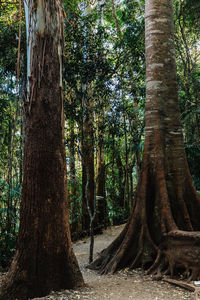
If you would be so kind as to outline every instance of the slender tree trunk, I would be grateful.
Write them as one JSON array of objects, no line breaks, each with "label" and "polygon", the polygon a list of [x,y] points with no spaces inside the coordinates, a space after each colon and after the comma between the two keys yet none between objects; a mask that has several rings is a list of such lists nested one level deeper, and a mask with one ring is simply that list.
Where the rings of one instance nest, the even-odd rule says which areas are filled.
[{"label": "slender tree trunk", "polygon": [[115,169],[115,148],[116,150],[115,141],[115,136],[113,132],[112,131],[111,137],[110,139],[112,140],[111,151],[111,178],[112,176],[111,180],[112,184],[111,191],[111,198],[113,202],[114,203],[116,199],[116,195],[115,186],[116,182]]},{"label": "slender tree trunk", "polygon": [[29,61],[30,65],[28,91],[25,106],[26,113],[25,128],[25,144],[23,170],[23,183],[20,224],[17,251],[7,276],[1,288],[0,300],[26,300],[30,298],[44,296],[52,290],[57,290],[69,288],[75,288],[84,284],[72,247],[69,229],[66,184],[66,160],[64,142],[63,101],[62,96],[62,57],[63,35],[63,19],[60,1],[34,1],[28,0],[27,5],[29,26],[28,41],[31,45]]},{"label": "slender tree trunk", "polygon": [[[101,273],[115,272],[117,270],[128,266],[132,268],[139,266],[147,267],[152,266],[151,270],[161,264],[163,266],[168,264],[172,275],[177,266],[191,271],[192,279],[197,279],[200,274],[200,263],[199,259],[200,253],[199,241],[200,233],[189,232],[200,230],[199,212],[200,208],[200,200],[193,186],[186,159],[179,116],[179,106],[177,88],[177,81],[173,37],[173,5],[171,0],[146,0],[146,19],[146,109],[145,142],[141,174],[139,180],[130,218],[124,229],[108,248],[104,249],[97,260],[91,264],[91,268],[99,269]],[[160,244],[165,237],[170,238],[162,248]],[[192,251],[195,244],[195,252]]]},{"label": "slender tree trunk", "polygon": [[96,195],[97,193],[98,201],[98,223],[103,227],[101,228],[106,228],[108,224],[107,209],[107,205],[105,189],[105,179],[106,175],[105,164],[104,141],[104,112],[103,108],[99,115],[98,122],[98,138],[97,159],[97,185],[96,183],[97,190]]},{"label": "slender tree trunk", "polygon": [[8,169],[7,180],[8,187],[7,200],[7,208],[6,225],[6,229],[8,234],[12,233],[11,232],[11,225],[12,219],[11,215],[12,207],[12,180],[13,182],[12,176],[12,172],[13,166],[12,168],[13,160],[13,155],[12,153],[13,149],[12,145],[13,133],[13,119],[9,120],[8,133],[8,166],[7,171]]},{"label": "slender tree trunk", "polygon": [[124,138],[125,154],[125,185],[124,204],[124,208],[126,205],[130,205],[130,201],[129,203],[130,197],[130,193],[129,178],[128,174],[129,164],[128,153],[128,149],[127,132],[126,123],[126,119],[125,112],[123,117],[124,121]]},{"label": "slender tree trunk", "polygon": [[[89,231],[90,227],[90,216],[89,211],[90,209],[93,216],[94,211],[94,137],[93,124],[94,120],[93,109],[93,102],[91,92],[92,88],[92,84],[88,82],[88,78],[82,78],[82,94],[83,92],[82,101],[82,109],[83,113],[82,124],[82,229],[85,231]],[[87,62],[88,57],[87,40],[87,26],[83,18],[82,26],[83,46],[82,44],[83,62],[83,67]],[[81,2],[82,10],[82,16],[85,18],[88,12],[86,6],[86,2]]]},{"label": "slender tree trunk", "polygon": [[133,173],[132,175],[133,171],[133,168],[135,164],[135,155],[132,160],[132,165],[131,163],[129,169],[129,173],[130,189],[130,202],[131,204],[134,198],[134,194],[133,183]]},{"label": "slender tree trunk", "polygon": [[21,135],[20,142],[20,156],[19,160],[20,158],[19,167],[19,179],[20,189],[20,193],[21,195],[21,191],[23,176],[23,157],[24,141],[24,118],[23,113],[21,108],[21,112],[20,129],[20,137]]},{"label": "slender tree trunk", "polygon": [[94,144],[93,121],[93,117],[91,111],[91,103],[86,103],[87,107],[87,115],[84,119],[83,124],[82,149],[82,229],[85,230],[89,230],[90,226],[90,219],[88,211],[88,206],[89,204],[92,214],[94,213]]},{"label": "slender tree trunk", "polygon": [[100,146],[99,146],[97,155],[97,197],[99,197],[98,200],[98,223],[101,224],[102,227],[105,228],[107,227],[107,206],[105,190],[105,175],[106,177],[105,169],[105,165],[104,146],[102,145]]},{"label": "slender tree trunk", "polygon": [[75,147],[75,122],[74,120],[70,120],[69,129],[69,153],[70,157],[69,160],[69,178],[70,182],[69,195],[69,199],[71,210],[71,227],[70,225],[72,236],[77,233],[79,229],[78,215],[80,214],[80,206],[77,200],[78,196],[78,190],[76,174],[76,161],[75,154],[76,156]]},{"label": "slender tree trunk", "polygon": [[[100,95],[98,103],[99,104],[97,132],[98,136],[97,155],[97,161],[96,166],[97,164],[96,185],[96,191],[98,206],[98,210],[97,214],[98,224],[103,228],[107,228],[108,224],[107,203],[105,189],[105,179],[106,175],[105,164],[105,151],[104,142],[105,136],[104,132],[105,124],[105,110],[104,99]],[[104,12],[104,7],[106,4],[104,0],[98,0],[97,4],[98,26],[98,34],[100,38],[100,46],[97,52],[98,57],[102,57],[103,41],[102,27],[104,24],[104,20],[103,16]],[[99,70],[98,76],[101,76],[102,70]]]},{"label": "slender tree trunk", "polygon": [[121,158],[120,154],[116,149],[115,153],[116,157],[116,162],[118,170],[118,180],[119,196],[116,202],[117,205],[122,209],[124,208],[125,190],[125,172],[123,164]]}]

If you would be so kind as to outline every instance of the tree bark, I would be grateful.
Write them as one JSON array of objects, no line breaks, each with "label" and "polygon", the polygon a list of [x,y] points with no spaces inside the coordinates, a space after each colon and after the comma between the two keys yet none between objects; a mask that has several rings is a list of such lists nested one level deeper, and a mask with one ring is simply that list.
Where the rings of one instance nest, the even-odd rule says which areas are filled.
[{"label": "tree bark", "polygon": [[62,83],[62,57],[63,35],[63,19],[60,1],[33,1],[29,0],[27,8],[31,25],[29,29],[29,41],[31,41],[31,47],[29,60],[30,64],[30,74],[28,87],[27,100],[25,104],[26,115],[25,126],[25,145],[23,167],[23,181],[20,224],[17,251],[7,276],[1,288],[0,300],[26,300],[30,298],[43,296],[54,290],[73,288],[84,285],[83,280],[72,247],[69,229],[66,184],[66,160],[64,142]]},{"label": "tree bark", "polygon": [[[179,107],[177,87],[177,80],[174,50],[173,34],[174,30],[173,19],[173,6],[171,0],[146,0],[146,8],[145,12],[146,20],[146,108],[145,141],[142,167],[130,218],[124,229],[108,248],[104,249],[97,260],[92,263],[90,267],[98,270],[102,273],[112,273],[122,268],[127,267],[133,268],[138,266],[154,268],[163,263],[165,259],[169,266],[173,264],[170,261],[173,246],[167,242],[164,252],[160,246],[163,239],[172,232],[177,231],[181,233],[176,236],[185,244],[187,239],[187,232],[200,230],[199,212],[200,208],[200,200],[194,188],[189,171],[184,148],[182,132],[179,117]],[[193,271],[193,277],[199,277],[200,265],[194,273],[192,261],[186,263],[184,255],[182,262],[174,257],[173,268],[182,267]],[[198,261],[199,249],[198,243],[196,254]],[[185,241],[182,235],[182,231],[186,231]],[[192,240],[190,246],[190,254],[193,250]],[[182,245],[177,243],[179,250]]]}]

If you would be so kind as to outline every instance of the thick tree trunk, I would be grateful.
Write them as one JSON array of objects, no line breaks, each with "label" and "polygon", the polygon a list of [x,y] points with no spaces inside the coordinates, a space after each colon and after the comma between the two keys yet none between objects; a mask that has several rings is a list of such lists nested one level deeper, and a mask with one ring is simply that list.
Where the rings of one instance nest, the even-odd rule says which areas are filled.
[{"label": "thick tree trunk", "polygon": [[4,283],[1,288],[0,300],[13,300],[17,299],[24,300],[34,297],[44,296],[52,290],[57,290],[69,288],[75,288],[84,284],[72,247],[69,229],[66,187],[66,160],[64,142],[62,84],[62,48],[63,30],[62,11],[60,7],[60,1],[40,1],[36,2],[28,1],[29,18],[33,19],[36,25],[32,27],[33,32],[29,33],[32,40],[32,45],[30,61],[30,77],[27,103],[25,103],[26,114],[25,129],[25,145],[23,169],[23,184],[21,208],[20,229],[16,254]]},{"label": "thick tree trunk", "polygon": [[[146,85],[146,113],[145,142],[141,174],[139,180],[130,218],[122,232],[107,249],[103,250],[98,259],[91,264],[90,268],[99,269],[101,273],[113,272],[127,266],[131,268],[139,266],[147,267],[151,266],[151,271],[166,260],[173,270],[179,267],[192,271],[193,279],[198,278],[200,269],[199,259],[200,249],[198,241],[200,233],[191,238],[189,231],[200,230],[199,214],[200,210],[200,200],[193,186],[186,159],[180,122],[176,72],[173,38],[173,8],[171,0],[146,0]],[[172,256],[174,244],[180,253],[184,243],[187,249],[181,262],[179,256]],[[175,244],[167,242],[163,248],[160,241],[175,234],[177,240]],[[194,256],[186,261],[186,256],[193,251],[194,243],[197,248],[194,255],[198,266],[194,267]]]}]

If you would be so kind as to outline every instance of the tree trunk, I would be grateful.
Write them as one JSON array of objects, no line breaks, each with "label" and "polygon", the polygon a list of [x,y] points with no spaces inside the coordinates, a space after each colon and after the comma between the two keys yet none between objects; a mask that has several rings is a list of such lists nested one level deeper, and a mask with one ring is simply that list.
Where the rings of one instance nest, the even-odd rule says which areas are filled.
[{"label": "tree trunk", "polygon": [[125,182],[124,186],[125,188],[124,203],[124,207],[129,206],[130,204],[130,190],[129,181],[128,170],[129,164],[128,151],[129,153],[128,148],[127,132],[126,123],[126,115],[124,111],[123,122],[124,120],[124,138],[125,156],[125,169],[124,167],[125,175]]},{"label": "tree trunk", "polygon": [[116,197],[116,205],[123,210],[125,206],[124,207],[125,191],[125,183],[126,181],[125,176],[126,176],[125,172],[125,168],[124,167],[121,159],[120,152],[116,150],[115,152],[116,158],[116,163],[118,170],[118,183],[119,195],[120,196]]},{"label": "tree trunk", "polygon": [[25,103],[26,116],[25,125],[25,146],[23,168],[23,181],[20,224],[17,251],[7,276],[1,289],[0,300],[26,300],[33,297],[40,297],[48,294],[51,290],[55,290],[75,288],[84,284],[72,247],[69,229],[66,184],[66,161],[64,140],[62,85],[62,61],[63,23],[62,10],[60,6],[60,1],[44,1],[28,1],[28,5],[29,25],[29,41],[32,45],[28,62],[30,62],[30,74],[28,88],[27,103]]},{"label": "tree trunk", "polygon": [[98,206],[98,223],[101,224],[102,228],[106,228],[108,224],[107,211],[107,206],[105,190],[105,175],[106,177],[105,170],[105,162],[104,151],[104,147],[103,145],[99,145],[98,149],[97,158],[97,194]]},{"label": "tree trunk", "polygon": [[84,116],[83,124],[82,147],[82,229],[87,231],[90,227],[90,220],[88,210],[88,206],[89,204],[92,214],[94,213],[94,147],[93,124],[93,115],[91,112],[91,103],[86,103],[87,111],[86,116]]},{"label": "tree trunk", "polygon": [[90,95],[91,91],[91,86],[88,82],[82,84],[83,97],[82,100],[82,109],[83,113],[82,122],[82,230],[89,233],[90,225],[90,216],[89,209],[92,215],[94,214],[94,190],[95,186],[94,177],[94,137],[93,124],[94,120],[93,111],[93,106],[92,95]]},{"label": "tree trunk", "polygon": [[[97,158],[97,183],[96,185],[97,189],[96,193],[98,198],[97,197],[98,203],[98,223],[103,227],[101,228],[105,228],[109,225],[108,224],[107,205],[105,189],[105,178],[106,174],[105,165],[105,159],[104,138],[105,138],[104,131],[104,109],[103,107],[99,113],[98,122],[98,137]],[[100,103],[102,107],[102,102],[100,99]]]},{"label": "tree trunk", "polygon": [[[104,249],[97,260],[92,263],[90,267],[98,270],[102,273],[114,272],[119,269],[126,267],[134,268],[138,266],[149,267],[153,269],[166,261],[173,271],[178,267],[186,268],[192,271],[194,279],[199,276],[200,266],[198,259],[200,252],[199,244],[197,242],[196,256],[197,270],[193,272],[194,256],[186,262],[186,256],[193,252],[193,247],[199,236],[191,239],[189,231],[200,230],[199,212],[200,208],[200,200],[194,188],[189,171],[183,144],[183,139],[179,117],[179,108],[177,88],[177,81],[173,37],[173,6],[171,0],[146,0],[146,107],[145,142],[142,167],[130,218],[124,229],[108,248]],[[173,234],[183,243],[175,242],[180,254],[183,245],[190,245],[187,255],[182,255],[183,259],[175,257],[172,264],[172,257],[173,245],[167,241],[163,249],[160,245],[162,240]],[[184,230],[187,234],[182,234]]]},{"label": "tree trunk", "polygon": [[70,120],[69,125],[69,141],[68,146],[70,158],[69,156],[69,179],[70,183],[69,192],[69,202],[68,200],[71,210],[71,225],[70,225],[72,237],[78,233],[79,229],[79,220],[78,216],[80,215],[80,204],[77,199],[78,199],[78,184],[76,174],[76,161],[75,154],[76,156],[75,147],[75,122],[74,120]]},{"label": "tree trunk", "polygon": [[7,207],[6,226],[6,230],[8,234],[11,234],[12,220],[12,192],[13,186],[12,184],[13,180],[12,175],[12,171],[13,165],[12,167],[13,161],[13,152],[12,154],[13,149],[12,145],[13,135],[13,119],[9,120],[8,133],[8,164],[7,168],[8,172],[7,177],[8,190],[7,197]]},{"label": "tree trunk", "polygon": [[[93,216],[94,210],[94,140],[93,123],[94,119],[93,110],[92,87],[92,83],[88,81],[88,77],[82,77],[82,110],[83,114],[82,121],[82,229],[89,232],[90,226],[90,218],[89,211],[90,209]],[[87,16],[88,12],[85,2],[81,2],[81,7],[83,19],[82,24],[82,31],[83,43],[82,47],[83,63],[83,67],[85,67],[87,63],[88,58],[87,39],[88,32],[87,25],[84,18]]]}]

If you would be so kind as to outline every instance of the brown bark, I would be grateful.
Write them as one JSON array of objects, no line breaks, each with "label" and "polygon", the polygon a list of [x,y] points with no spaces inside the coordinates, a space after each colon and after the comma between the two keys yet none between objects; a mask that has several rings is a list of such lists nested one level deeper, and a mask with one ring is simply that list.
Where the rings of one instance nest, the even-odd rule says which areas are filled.
[{"label": "brown bark", "polygon": [[35,40],[32,55],[29,101],[26,105],[25,138],[25,144],[23,168],[23,184],[20,223],[17,251],[7,276],[1,288],[0,295],[0,300],[26,300],[30,298],[44,296],[52,290],[57,290],[69,288],[75,288],[84,284],[72,247],[69,229],[66,184],[66,160],[64,142],[63,109],[61,67],[61,53],[58,48],[62,46],[63,30],[62,12],[57,1],[45,1],[40,9],[46,14],[44,31],[42,31],[39,23],[33,37]]},{"label": "brown bark", "polygon": [[[173,8],[171,0],[146,0],[146,110],[145,141],[142,168],[130,217],[123,231],[113,242],[110,246],[102,251],[98,259],[89,266],[103,273],[114,272],[125,267],[133,268],[138,266],[147,267],[151,266],[151,270],[166,262],[166,267],[172,265],[170,260],[173,247],[168,241],[164,251],[161,246],[161,241],[171,232],[178,231],[177,239],[183,242],[177,245],[177,250],[188,243],[189,231],[200,230],[199,212],[200,208],[200,200],[193,186],[186,159],[179,116],[176,70],[173,39]],[[196,279],[199,275],[200,268],[199,262],[194,272],[192,260],[187,261],[184,255],[181,263],[179,257],[174,257],[173,266],[175,270],[180,267],[190,270]],[[199,242],[194,257],[198,260],[199,252]],[[191,238],[188,254],[191,254],[193,242]],[[181,233],[186,230],[186,235]]]}]

